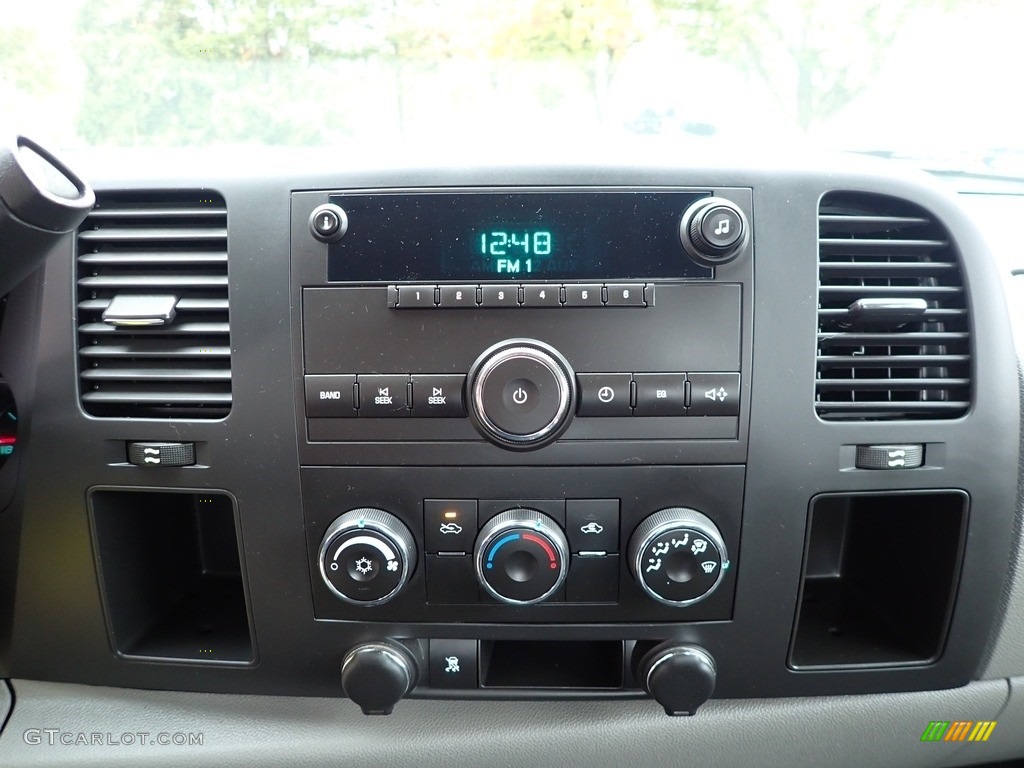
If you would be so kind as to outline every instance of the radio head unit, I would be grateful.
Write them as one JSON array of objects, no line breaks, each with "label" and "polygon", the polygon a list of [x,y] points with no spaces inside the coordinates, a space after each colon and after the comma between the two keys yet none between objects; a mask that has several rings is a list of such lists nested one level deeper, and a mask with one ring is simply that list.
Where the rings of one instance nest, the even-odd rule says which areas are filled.
[{"label": "radio head unit", "polygon": [[298,306],[304,403],[298,413],[306,428],[305,463],[515,464],[526,449],[532,464],[688,461],[742,462],[747,396],[744,376],[750,352],[753,229],[751,189],[742,188],[530,187],[357,190],[293,193],[292,273]]}]

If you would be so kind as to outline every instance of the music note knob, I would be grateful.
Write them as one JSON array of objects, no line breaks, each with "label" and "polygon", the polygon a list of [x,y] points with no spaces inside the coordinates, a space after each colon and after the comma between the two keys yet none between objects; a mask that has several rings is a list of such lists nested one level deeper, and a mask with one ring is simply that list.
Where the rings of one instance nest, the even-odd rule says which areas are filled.
[{"label": "music note knob", "polygon": [[681,242],[686,253],[695,261],[704,266],[718,266],[733,261],[742,253],[749,239],[749,228],[744,214],[733,202],[719,198],[712,197],[699,200],[690,206],[683,215],[679,228]]}]

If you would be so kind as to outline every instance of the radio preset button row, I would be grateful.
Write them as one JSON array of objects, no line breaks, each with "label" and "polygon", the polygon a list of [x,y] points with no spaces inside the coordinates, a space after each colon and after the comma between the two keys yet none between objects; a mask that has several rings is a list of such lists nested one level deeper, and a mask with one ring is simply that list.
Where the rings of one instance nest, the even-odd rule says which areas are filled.
[{"label": "radio preset button row", "polygon": [[653,307],[655,302],[655,285],[650,283],[538,283],[522,284],[511,283],[505,284],[457,285],[393,285],[388,287],[388,306],[393,309],[483,308],[628,307]]},{"label": "radio preset button row", "polygon": [[305,375],[304,380],[307,418],[371,417],[376,418],[412,417],[417,418],[458,418],[466,416],[464,404],[465,375],[459,374],[367,374],[349,375]]},{"label": "radio preset button row", "polygon": [[623,416],[738,416],[739,410],[740,375],[736,373],[578,373],[577,380],[579,393],[577,415],[602,417]]}]

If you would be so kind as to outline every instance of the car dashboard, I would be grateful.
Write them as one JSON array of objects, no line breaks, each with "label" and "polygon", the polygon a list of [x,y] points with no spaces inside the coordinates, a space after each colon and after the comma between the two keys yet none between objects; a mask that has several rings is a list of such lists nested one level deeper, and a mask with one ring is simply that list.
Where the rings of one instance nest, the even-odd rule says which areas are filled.
[{"label": "car dashboard", "polygon": [[0,329],[0,370],[11,394],[0,488],[0,676],[10,679],[9,716],[0,736],[4,764],[246,764],[378,760],[394,764],[643,764],[890,765],[972,764],[1024,756],[1024,581],[1021,564],[1021,377],[1012,324],[1020,321],[1020,260],[1011,226],[1022,207],[1020,195],[957,195],[935,178],[863,157],[712,163],[650,161],[533,164],[354,163],[271,153],[261,165],[206,154],[119,154],[79,158],[97,201],[80,226],[55,244],[44,266],[9,292]]}]

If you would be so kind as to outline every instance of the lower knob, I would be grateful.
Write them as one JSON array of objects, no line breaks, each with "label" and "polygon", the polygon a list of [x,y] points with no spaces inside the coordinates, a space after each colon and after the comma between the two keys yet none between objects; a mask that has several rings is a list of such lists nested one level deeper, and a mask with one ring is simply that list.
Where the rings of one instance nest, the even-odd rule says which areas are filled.
[{"label": "lower knob", "polygon": [[714,692],[717,672],[714,660],[707,651],[696,645],[666,642],[651,649],[634,660],[634,673],[646,692],[664,707],[666,714],[673,716],[691,716]]},{"label": "lower knob", "polygon": [[363,644],[354,648],[347,653],[342,663],[341,672],[342,687],[346,695],[356,703],[365,715],[386,715],[391,713],[395,705],[414,688],[419,674],[415,660],[409,651],[396,643],[382,641]]}]

